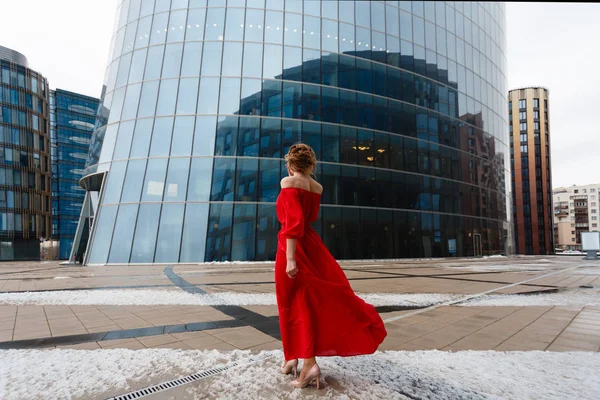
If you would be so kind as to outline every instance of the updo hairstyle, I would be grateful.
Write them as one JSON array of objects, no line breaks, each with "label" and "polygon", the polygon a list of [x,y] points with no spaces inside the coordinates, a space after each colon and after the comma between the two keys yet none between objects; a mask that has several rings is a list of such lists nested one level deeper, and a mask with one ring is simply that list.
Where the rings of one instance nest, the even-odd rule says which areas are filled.
[{"label": "updo hairstyle", "polygon": [[287,163],[287,167],[292,171],[305,174],[311,171],[311,169],[315,166],[317,162],[316,155],[314,151],[311,147],[307,145],[302,143],[298,143],[291,146],[288,153],[285,157]]}]

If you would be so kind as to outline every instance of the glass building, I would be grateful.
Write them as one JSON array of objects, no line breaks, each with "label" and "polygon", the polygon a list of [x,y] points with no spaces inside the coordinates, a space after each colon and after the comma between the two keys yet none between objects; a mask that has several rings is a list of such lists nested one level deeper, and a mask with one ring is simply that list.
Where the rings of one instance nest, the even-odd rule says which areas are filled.
[{"label": "glass building", "polygon": [[81,183],[89,190],[90,210],[80,224],[81,244],[88,240],[86,262],[90,264],[182,263],[218,260],[274,260],[278,227],[274,204],[285,169],[283,156],[291,144],[301,141],[313,146],[320,161],[316,174],[324,187],[320,220],[313,225],[337,259],[416,257],[473,256],[510,251],[510,228],[506,99],[505,5],[491,2],[441,2],[270,0],[124,0],[119,5],[106,75],[102,111],[107,125],[98,126],[89,158],[88,175]]},{"label": "glass building", "polygon": [[85,194],[85,190],[79,185],[79,180],[83,177],[85,165],[93,131],[95,127],[95,118],[99,103],[98,99],[93,98],[79,94],[58,89],[50,92],[50,132],[51,154],[52,184],[52,238],[59,241],[59,259],[68,259],[72,249],[73,241],[78,223]]},{"label": "glass building", "polygon": [[50,236],[50,172],[48,130],[48,105],[49,93],[47,81],[44,77],[29,68],[26,57],[16,51],[0,46],[0,260],[40,260],[40,240]]}]

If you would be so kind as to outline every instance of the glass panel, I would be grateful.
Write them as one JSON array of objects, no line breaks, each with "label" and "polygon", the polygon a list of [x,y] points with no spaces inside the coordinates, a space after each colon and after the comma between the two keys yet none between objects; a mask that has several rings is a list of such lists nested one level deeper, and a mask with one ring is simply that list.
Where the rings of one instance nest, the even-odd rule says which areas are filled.
[{"label": "glass panel", "polygon": [[208,219],[209,204],[188,203],[185,210],[184,227],[181,245],[180,263],[191,262],[203,262],[204,260],[206,245],[206,238]]},{"label": "glass panel", "polygon": [[240,118],[237,154],[240,156],[257,157],[259,154],[260,126],[260,119],[256,118],[244,118]]},{"label": "glass panel", "polygon": [[166,188],[163,201],[167,202],[172,201],[185,201],[186,197],[186,191],[188,184],[188,175],[190,163],[190,158],[170,158],[169,165]]},{"label": "glass panel", "polygon": [[216,124],[217,124],[216,117],[197,117],[194,135],[193,155],[208,155],[212,156],[214,154],[215,146]]},{"label": "glass panel", "polygon": [[204,36],[205,14],[206,10],[203,8],[199,9],[189,10],[187,25],[186,41],[198,40],[202,40]]},{"label": "glass panel", "polygon": [[244,40],[246,41],[263,42],[264,20],[264,11],[258,10],[247,9],[246,12],[245,31],[245,35]]},{"label": "glass panel", "polygon": [[[112,157],[113,152],[117,134],[118,124],[114,125],[107,126],[104,136],[104,140],[101,153],[99,159],[99,163],[110,161]],[[4,161],[7,162],[7,160]]]},{"label": "glass panel", "polygon": [[283,25],[283,13],[279,12],[271,11],[266,11],[266,16],[265,42],[270,43],[283,44],[283,34],[284,30]]},{"label": "glass panel", "polygon": [[168,159],[150,159],[148,162],[145,180],[144,183],[144,191],[142,197],[142,201],[160,201],[163,197],[167,164]]},{"label": "glass panel", "polygon": [[206,250],[206,259],[209,260],[225,261],[229,259],[231,242],[231,229],[232,223],[233,205],[229,204],[211,204],[210,209],[208,228],[208,236]]},{"label": "glass panel", "polygon": [[161,14],[155,14],[154,17],[152,27],[152,31],[150,39],[150,45],[160,44],[165,42],[166,37],[168,29],[168,19],[169,13],[163,13]]},{"label": "glass panel", "polygon": [[227,16],[225,34],[225,40],[230,41],[239,41],[243,40],[244,30],[244,9],[228,8],[227,12]]},{"label": "glass panel", "polygon": [[233,184],[235,172],[235,158],[215,158],[214,163],[211,197],[211,201],[233,201]]},{"label": "glass panel", "polygon": [[221,66],[222,42],[205,42],[202,60],[203,60],[202,69],[201,76],[220,76]]},{"label": "glass panel", "polygon": [[155,263],[178,262],[181,242],[182,227],[185,204],[165,204],[162,209],[159,232],[156,251]]},{"label": "glass panel", "polygon": [[195,114],[197,102],[198,94],[199,78],[182,78],[179,83],[179,87],[176,114]]},{"label": "glass panel", "polygon": [[321,21],[323,25],[322,30],[322,49],[326,51],[337,52],[338,50],[338,25],[337,21],[324,20]]},{"label": "glass panel", "polygon": [[105,264],[107,260],[109,252],[113,231],[117,210],[117,206],[103,206],[100,212],[98,219],[97,224],[93,238],[93,244],[88,262],[92,264]]},{"label": "glass panel", "polygon": [[140,98],[140,94],[142,83],[136,83],[127,87],[127,93],[125,99],[121,120],[125,120],[135,118],[137,113],[138,107],[138,103]]},{"label": "glass panel", "polygon": [[152,119],[144,119],[140,120],[137,120],[134,133],[133,142],[131,146],[131,151],[130,158],[147,157],[149,149],[152,129],[154,120]]},{"label": "glass panel", "polygon": [[142,80],[145,66],[147,49],[141,49],[143,50],[138,50],[133,53],[131,68],[128,82],[130,83],[137,82]]},{"label": "glass panel", "polygon": [[193,158],[191,163],[188,193],[187,201],[208,201],[210,196],[212,169],[213,162],[212,158]]},{"label": "glass panel", "polygon": [[177,98],[178,79],[171,79],[169,80],[161,80],[161,82],[156,112],[156,116],[165,115],[173,115],[175,111],[175,106]]},{"label": "glass panel", "polygon": [[254,260],[255,254],[256,217],[256,205],[239,204],[235,206],[232,237],[232,242],[231,259],[243,261],[250,260]]},{"label": "glass panel", "polygon": [[264,51],[263,74],[263,78],[281,79],[282,69],[282,58],[283,60],[282,48],[281,46],[271,45],[265,45]]},{"label": "glass panel", "polygon": [[195,43],[186,43],[185,45],[182,64],[181,76],[199,76],[200,74],[201,59],[202,53],[202,43]]},{"label": "glass panel", "polygon": [[132,52],[121,57],[119,67],[117,78],[115,85],[115,87],[120,87],[126,84],[128,80],[129,72],[131,64]]},{"label": "glass panel", "polygon": [[152,263],[154,259],[158,227],[158,223],[161,209],[161,204],[141,204],[139,208],[139,213],[137,221],[130,262],[133,263]]},{"label": "glass panel", "polygon": [[161,68],[163,59],[164,46],[158,46],[154,47],[150,47],[148,51],[148,55],[146,64],[146,68],[144,76],[144,80],[149,80],[156,79],[160,77]]},{"label": "glass panel", "polygon": [[[114,92],[113,102],[112,102],[109,115],[108,124],[110,124],[119,120],[121,115],[122,107],[124,99],[125,91],[125,87],[118,89]],[[12,122],[15,123],[17,122]]]},{"label": "glass panel", "polygon": [[132,141],[133,132],[135,121],[128,121],[120,124],[119,132],[118,135],[113,156],[113,160],[124,159],[128,158]]},{"label": "glass panel", "polygon": [[108,263],[128,263],[130,255],[138,208],[138,204],[134,204],[130,205],[121,205],[119,208],[118,215],[116,222]]},{"label": "glass panel", "polygon": [[[205,36],[205,40],[223,40],[223,34],[225,13],[225,9],[221,8],[210,8],[207,13],[206,24]],[[205,46],[209,44],[206,42]],[[205,60],[207,58],[202,58]]]},{"label": "glass panel", "polygon": [[121,202],[139,202],[140,200],[141,191],[144,180],[144,176],[146,164],[146,160],[131,160],[128,165],[127,172],[123,188],[123,192]]},{"label": "glass panel", "polygon": [[102,203],[105,204],[111,204],[118,203],[120,198],[127,162],[116,162],[112,163],[107,182]]},{"label": "glass panel", "polygon": [[187,16],[187,10],[181,10],[177,11],[172,11],[170,15],[169,30],[167,38],[167,42],[178,42],[183,41],[185,33],[186,20]]},{"label": "glass panel", "polygon": [[171,141],[173,125],[173,117],[169,117],[167,118],[157,118],[153,128],[151,148],[150,152],[150,156],[168,156],[171,145]]},{"label": "glass panel", "polygon": [[183,50],[183,43],[178,43],[176,44],[170,44],[166,46],[165,54],[162,72],[162,78],[171,78],[178,77],[180,74],[181,61]]},{"label": "glass panel", "polygon": [[227,61],[223,63],[221,75],[224,76],[232,76],[237,77],[241,76],[242,56],[242,43],[225,43],[224,49],[223,59]]},{"label": "glass panel", "polygon": [[195,118],[190,116],[191,117],[176,117],[171,148],[171,156],[189,156],[191,153]]},{"label": "glass panel", "polygon": [[197,112],[199,114],[217,114],[217,105],[219,89],[219,78],[206,78],[202,77],[200,83],[200,89],[198,101]]},{"label": "glass panel", "polygon": [[256,201],[257,195],[257,185],[258,163],[258,159],[239,159],[236,170],[237,174],[236,179],[236,192],[235,201],[243,201],[245,202]]},{"label": "glass panel", "polygon": [[239,113],[240,95],[240,78],[222,78],[221,81],[221,89],[219,110],[219,114],[235,114]]},{"label": "glass panel", "polygon": [[262,53],[263,49],[262,44],[245,43],[244,48],[244,58],[243,71],[242,75],[245,77],[253,77],[260,78],[262,75],[262,63],[263,57]]},{"label": "glass panel", "polygon": [[319,18],[304,16],[304,25],[303,29],[304,35],[304,47],[320,49],[321,41],[320,33],[321,31],[321,22]]},{"label": "glass panel", "polygon": [[260,187],[259,190],[258,201],[263,202],[275,202],[280,189],[280,161],[278,160],[261,159],[260,162],[259,183]]}]

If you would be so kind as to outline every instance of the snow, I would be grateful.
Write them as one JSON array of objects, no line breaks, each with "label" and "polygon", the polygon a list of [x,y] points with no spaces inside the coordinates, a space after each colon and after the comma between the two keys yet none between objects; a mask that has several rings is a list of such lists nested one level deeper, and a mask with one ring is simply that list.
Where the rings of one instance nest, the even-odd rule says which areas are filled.
[{"label": "snow", "polygon": [[477,263],[472,263],[467,265],[461,264],[457,264],[449,265],[452,269],[465,270],[476,272],[493,272],[498,271],[509,272],[532,271],[536,271],[551,270],[551,265],[547,263],[537,263],[515,264],[499,264]]},{"label": "snow", "polygon": [[[347,399],[406,399],[403,393],[411,398],[428,399],[587,399],[600,399],[600,354],[592,352],[515,352],[469,351],[460,352],[422,351],[407,352],[401,351],[378,352],[373,355],[347,358],[319,358],[324,388],[293,389],[289,384],[291,377],[282,375],[277,371],[283,357],[280,350],[259,353],[270,358],[245,366],[232,368],[215,376],[158,394],[152,398],[216,399],[221,398],[252,399],[262,398],[317,399],[324,398]],[[16,350],[0,351],[0,399],[99,399],[122,394],[175,378],[250,358],[251,352],[238,350],[230,352],[159,349],[131,350],[56,350]]]},{"label": "snow", "polygon": [[458,306],[575,306],[579,307],[594,306],[600,306],[600,294],[593,292],[561,292],[557,293],[530,295],[488,295],[479,297],[468,301],[464,303],[459,303]]},{"label": "snow", "polygon": [[54,280],[67,279],[71,279],[71,277],[67,276],[58,276],[53,278]]},{"label": "snow", "polygon": [[[205,294],[193,294],[178,290],[78,290],[76,291],[30,292],[20,293],[0,293],[0,304],[23,305],[174,305],[196,305],[203,306],[226,305],[277,305],[275,293],[252,293],[224,292]],[[373,293],[371,294],[359,294],[365,301],[376,306],[426,306],[460,298],[460,295],[448,294],[409,294]]]}]

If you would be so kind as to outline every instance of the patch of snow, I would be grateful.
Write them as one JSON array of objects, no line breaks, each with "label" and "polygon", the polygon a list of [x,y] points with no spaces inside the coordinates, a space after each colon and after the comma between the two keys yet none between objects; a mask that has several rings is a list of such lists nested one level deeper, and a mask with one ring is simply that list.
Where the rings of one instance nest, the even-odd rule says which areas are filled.
[{"label": "patch of snow", "polygon": [[492,255],[490,256],[484,256],[483,259],[503,259],[507,258],[506,256],[502,255]]},{"label": "patch of snow", "polygon": [[472,264],[456,264],[452,265],[452,269],[467,270],[476,272],[499,271],[509,272],[530,271],[535,271],[548,270],[550,265],[542,263],[520,264],[500,264],[474,263]]},{"label": "patch of snow", "polygon": [[600,306],[600,295],[597,293],[573,292],[566,292],[564,293],[555,293],[531,295],[488,295],[476,298],[457,305],[461,306],[576,306],[580,307],[591,306]]},{"label": "patch of snow", "polygon": [[[505,352],[483,351],[446,352],[436,351],[388,351],[366,356],[345,358],[318,358],[322,371],[323,388],[294,389],[288,384],[293,378],[279,374],[278,367],[282,360],[281,350],[260,353],[271,358],[243,367],[236,367],[207,379],[164,392],[160,398],[183,394],[182,398],[214,399],[225,398],[248,399],[267,398],[312,399],[332,398],[341,399],[396,399],[417,398],[437,400],[448,399],[591,399],[600,399],[600,354],[593,352]],[[122,394],[168,380],[249,358],[251,353],[247,351],[234,351],[230,352],[159,349],[131,350],[119,349],[115,350],[0,350],[0,398],[25,400],[42,398],[50,400],[67,398],[78,399],[103,398]]]},{"label": "patch of snow", "polygon": [[[248,293],[224,292],[205,294],[193,294],[178,290],[78,290],[76,291],[31,292],[19,293],[0,293],[0,304],[25,305],[176,305],[196,305],[203,306],[226,305],[277,305],[275,293]],[[450,294],[404,294],[382,293],[371,293],[367,294],[357,294],[368,303],[377,306],[426,306],[460,298],[460,295]]]},{"label": "patch of snow", "polygon": [[58,276],[53,278],[54,280],[67,279],[71,279],[71,277],[67,276]]}]

